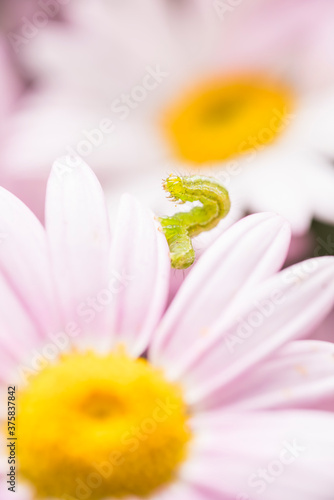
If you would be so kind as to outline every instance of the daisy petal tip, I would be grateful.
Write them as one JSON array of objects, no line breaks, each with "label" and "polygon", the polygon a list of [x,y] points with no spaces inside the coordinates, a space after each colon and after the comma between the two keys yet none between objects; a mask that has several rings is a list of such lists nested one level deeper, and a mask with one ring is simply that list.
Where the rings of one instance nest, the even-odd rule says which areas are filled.
[{"label": "daisy petal tip", "polygon": [[54,180],[55,179],[59,182],[65,181],[71,174],[80,172],[90,175],[94,175],[92,169],[84,162],[80,156],[70,155],[66,155],[56,159],[53,164],[51,171],[50,178]]},{"label": "daisy petal tip", "polygon": [[277,231],[281,231],[287,235],[288,236],[290,241],[292,234],[292,230],[291,223],[283,216],[277,213],[271,212],[268,213],[270,216],[273,226],[277,227]]},{"label": "daisy petal tip", "polygon": [[253,219],[254,221],[258,221],[259,224],[263,222],[269,221],[274,225],[275,225],[279,228],[285,228],[285,229],[290,231],[291,234],[291,225],[289,221],[284,217],[276,212],[272,212],[270,211],[268,212],[261,212],[255,213],[245,218],[249,219]]},{"label": "daisy petal tip", "polygon": [[304,265],[305,268],[307,263],[310,270],[309,272],[311,273],[316,271],[320,268],[326,268],[329,270],[334,270],[334,256],[326,255],[328,256],[321,256],[312,258],[308,260],[302,262],[300,265]]},{"label": "daisy petal tip", "polygon": [[272,223],[273,231],[277,230],[277,236],[279,236],[286,246],[286,253],[287,253],[291,242],[292,234],[292,228],[290,222],[285,218],[278,214],[272,214]]},{"label": "daisy petal tip", "polygon": [[125,192],[126,193],[123,193],[120,199],[121,200],[120,203],[121,205],[130,206],[134,206],[139,204],[139,202],[136,197],[135,197],[129,193]]},{"label": "daisy petal tip", "polygon": [[129,225],[128,231],[131,232],[130,226],[133,224],[137,224],[139,215],[142,215],[143,210],[143,206],[135,197],[128,193],[123,193],[120,199],[118,214],[119,222],[126,220]]},{"label": "daisy petal tip", "polygon": [[133,219],[137,219],[136,215],[138,216],[140,215],[146,218],[151,218],[156,226],[158,225],[157,220],[153,212],[135,196],[131,194],[127,193],[123,193],[120,200],[120,213],[124,210],[128,213],[133,213]]},{"label": "daisy petal tip", "polygon": [[259,239],[259,233],[255,231],[255,227],[257,227],[259,231],[263,233],[263,237],[267,237],[276,242],[277,250],[281,257],[285,259],[290,245],[292,234],[291,226],[287,219],[286,219],[280,215],[273,212],[262,212],[260,213],[252,214],[238,223],[244,223],[244,230],[246,234],[252,226],[253,230],[254,238]]}]

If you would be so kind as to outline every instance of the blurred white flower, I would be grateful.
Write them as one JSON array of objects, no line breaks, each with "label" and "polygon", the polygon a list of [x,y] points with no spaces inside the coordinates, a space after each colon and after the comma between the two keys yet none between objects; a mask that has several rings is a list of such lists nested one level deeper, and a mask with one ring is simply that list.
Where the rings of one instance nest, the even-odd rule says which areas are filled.
[{"label": "blurred white flower", "polygon": [[291,221],[294,234],[304,234],[313,216],[328,222],[334,222],[334,178],[329,159],[333,154],[332,130],[334,123],[333,27],[333,3],[327,0],[296,2],[269,0],[245,1],[234,7],[225,2],[153,0],[120,2],[108,0],[73,0],[63,7],[64,23],[55,23],[53,19],[19,50],[22,65],[36,83],[7,125],[6,144],[0,155],[1,166],[15,178],[46,178],[49,164],[58,155],[75,152],[89,161],[117,204],[117,194],[127,190],[146,199],[156,211],[167,210],[161,203],[160,179],[169,171],[188,172],[196,168],[218,176],[231,192],[236,219],[244,211],[275,210]]}]

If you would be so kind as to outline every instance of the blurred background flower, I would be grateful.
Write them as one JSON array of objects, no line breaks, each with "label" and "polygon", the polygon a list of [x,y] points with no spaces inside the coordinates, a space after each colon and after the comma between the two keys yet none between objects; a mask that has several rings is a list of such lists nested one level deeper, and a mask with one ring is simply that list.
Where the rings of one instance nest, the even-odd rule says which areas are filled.
[{"label": "blurred background flower", "polygon": [[334,219],[334,179],[330,161],[333,155],[332,128],[334,124],[333,3],[328,0],[314,1],[245,0],[238,2],[216,0],[212,2],[179,0],[140,1],[86,0],[43,0],[28,3],[23,13],[18,2],[4,2],[5,20],[4,33],[19,71],[30,84],[14,112],[7,120],[0,157],[2,171],[20,186],[24,178],[28,183],[45,181],[52,161],[63,153],[74,152],[86,159],[113,193],[127,190],[146,198],[157,211],[161,210],[160,177],[170,170],[187,171],[198,170],[218,176],[234,194],[236,217],[245,211],[276,210],[289,219],[296,235],[306,233],[313,217],[332,223]]},{"label": "blurred background flower", "polygon": [[[246,213],[268,210],[279,212],[291,222],[294,236],[289,258],[289,264],[310,256],[333,254],[334,190],[333,156],[334,104],[334,3],[330,0],[211,0],[42,0],[36,1],[2,0],[0,57],[1,73],[0,115],[3,123],[0,130],[0,183],[20,196],[42,219],[46,181],[50,166],[56,157],[65,154],[79,155],[91,165],[103,184],[113,214],[122,192],[127,191],[143,199],[160,215],[174,211],[174,206],[166,201],[160,185],[162,177],[171,172],[215,175],[229,189],[232,200],[232,213],[210,238]],[[199,249],[206,247],[208,238],[196,243]]]}]

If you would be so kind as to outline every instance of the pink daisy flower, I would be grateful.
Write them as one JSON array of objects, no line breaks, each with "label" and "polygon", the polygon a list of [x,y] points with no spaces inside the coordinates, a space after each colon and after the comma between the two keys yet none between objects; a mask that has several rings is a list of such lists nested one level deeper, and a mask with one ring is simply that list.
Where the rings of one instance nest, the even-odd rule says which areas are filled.
[{"label": "pink daisy flower", "polygon": [[[17,420],[8,424],[11,433],[0,470],[9,482],[3,481],[1,499],[12,498],[14,487],[17,500],[44,499],[101,499],[112,498],[163,500],[205,500],[258,499],[264,492],[266,500],[331,500],[334,486],[334,414],[325,410],[332,396],[334,384],[333,344],[302,339],[327,315],[334,302],[334,259],[322,258],[306,261],[275,275],[285,259],[290,237],[289,225],[280,217],[269,213],[253,215],[232,226],[204,253],[185,280],[171,306],[165,311],[170,265],[167,244],[152,214],[128,194],[123,198],[112,240],[102,190],[92,171],[83,162],[74,167],[65,158],[55,164],[49,180],[46,204],[46,230],[24,204],[3,188],[0,193],[1,236],[0,284],[4,306],[1,315],[1,379],[4,396],[16,404]],[[7,455],[14,451],[16,471],[8,472]]]}]

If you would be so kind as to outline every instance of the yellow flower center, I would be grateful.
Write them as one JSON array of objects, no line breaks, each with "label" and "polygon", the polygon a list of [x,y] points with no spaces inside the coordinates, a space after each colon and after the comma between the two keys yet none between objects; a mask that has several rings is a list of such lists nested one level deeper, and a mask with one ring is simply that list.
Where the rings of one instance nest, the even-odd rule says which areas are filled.
[{"label": "yellow flower center", "polygon": [[248,151],[260,149],[265,145],[271,143],[278,137],[289,120],[288,116],[291,110],[292,100],[292,92],[282,85],[267,79],[254,76],[244,76],[210,81],[194,89],[176,103],[164,114],[164,127],[175,152],[181,159],[200,164],[210,162],[226,160]]},{"label": "yellow flower center", "polygon": [[133,360],[123,352],[114,352],[105,356],[88,352],[68,354],[33,377],[26,388],[18,394],[18,454],[20,474],[35,487],[37,499],[53,497],[69,500],[85,498],[96,500],[113,497],[133,496],[145,497],[174,479],[179,465],[185,460],[190,433],[187,424],[187,413],[180,388],[166,381],[161,372],[142,359]]}]

